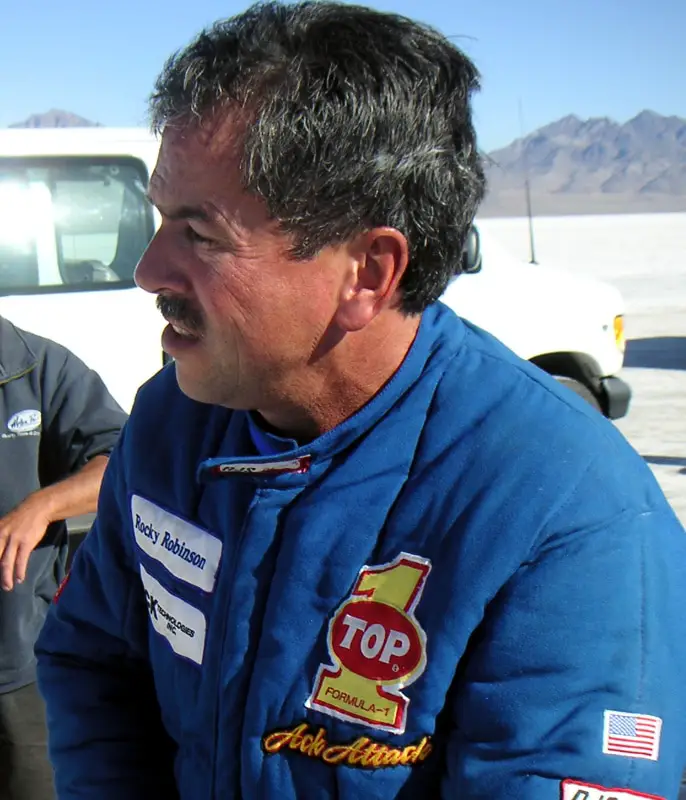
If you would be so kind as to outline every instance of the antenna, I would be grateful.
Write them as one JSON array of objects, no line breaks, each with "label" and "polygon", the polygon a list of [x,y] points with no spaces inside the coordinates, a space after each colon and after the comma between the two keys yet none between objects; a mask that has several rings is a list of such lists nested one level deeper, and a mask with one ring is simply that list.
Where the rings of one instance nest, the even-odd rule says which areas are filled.
[{"label": "antenna", "polygon": [[[525,186],[525,194],[527,213],[529,231],[530,259],[530,264],[536,264],[534,238],[533,219],[529,176],[528,167],[526,156],[524,156]],[[524,129],[522,105],[521,97],[518,102],[519,108],[519,117],[521,138],[524,139]]]}]

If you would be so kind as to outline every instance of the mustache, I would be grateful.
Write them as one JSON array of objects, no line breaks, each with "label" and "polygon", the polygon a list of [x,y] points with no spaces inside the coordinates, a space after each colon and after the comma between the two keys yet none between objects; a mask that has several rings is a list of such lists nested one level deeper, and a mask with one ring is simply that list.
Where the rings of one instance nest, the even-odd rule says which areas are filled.
[{"label": "mustache", "polygon": [[156,296],[156,304],[158,309],[162,315],[168,322],[176,323],[181,327],[185,328],[192,334],[199,335],[203,333],[204,329],[204,321],[201,312],[193,305],[191,301],[184,297],[165,294]]}]

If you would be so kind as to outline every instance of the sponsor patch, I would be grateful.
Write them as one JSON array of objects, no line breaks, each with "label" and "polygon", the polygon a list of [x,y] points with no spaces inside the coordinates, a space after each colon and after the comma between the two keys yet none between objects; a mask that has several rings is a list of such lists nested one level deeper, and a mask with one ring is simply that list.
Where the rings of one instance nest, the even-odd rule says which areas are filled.
[{"label": "sponsor patch", "polygon": [[218,477],[234,474],[254,475],[260,477],[266,477],[284,474],[303,474],[309,471],[311,464],[311,456],[307,455],[296,458],[267,461],[250,461],[214,463],[207,468],[211,476]]},{"label": "sponsor patch", "polygon": [[40,432],[42,420],[42,415],[40,411],[36,409],[26,409],[12,415],[7,422],[7,429],[9,432],[0,429],[0,439],[6,440],[24,437],[35,437],[40,436]]},{"label": "sponsor patch", "polygon": [[166,569],[176,577],[207,592],[213,591],[216,575],[219,567],[222,550],[221,540],[200,528],[161,508],[141,496],[132,495],[131,502],[132,520],[135,539],[139,547],[149,556],[163,564]]},{"label": "sponsor patch", "polygon": [[169,592],[140,565],[140,572],[151,622],[156,632],[165,638],[175,653],[198,664],[202,664],[206,631],[206,621],[202,612]]},{"label": "sponsor patch", "polygon": [[642,798],[649,800],[664,800],[664,798],[649,794],[641,793],[627,789],[607,788],[595,785],[583,783],[568,779],[561,783],[561,800],[634,800]]},{"label": "sponsor patch", "polygon": [[40,427],[42,418],[41,412],[36,409],[26,409],[16,413],[8,420],[7,428],[14,433],[18,434],[31,432],[36,430]]},{"label": "sponsor patch", "polygon": [[341,765],[366,769],[375,769],[399,766],[415,766],[421,764],[430,755],[432,748],[430,736],[426,736],[417,742],[403,747],[392,747],[364,735],[349,744],[334,744],[328,741],[326,728],[320,727],[315,730],[306,723],[302,723],[292,728],[275,731],[263,737],[262,742],[263,750],[268,754],[291,751],[296,752],[308,757],[318,759],[329,765]]},{"label": "sponsor patch", "polygon": [[658,760],[662,722],[662,718],[646,715],[606,710],[604,716],[603,749],[604,754],[647,759],[654,761]]},{"label": "sponsor patch", "polygon": [[377,566],[363,566],[352,593],[337,610],[329,625],[327,643],[332,664],[321,664],[316,675],[313,691],[305,703],[306,707],[343,720],[398,734],[405,732],[409,699],[399,690],[415,681],[422,673],[426,664],[426,635],[413,615],[432,565],[428,560],[402,552],[393,562]]}]

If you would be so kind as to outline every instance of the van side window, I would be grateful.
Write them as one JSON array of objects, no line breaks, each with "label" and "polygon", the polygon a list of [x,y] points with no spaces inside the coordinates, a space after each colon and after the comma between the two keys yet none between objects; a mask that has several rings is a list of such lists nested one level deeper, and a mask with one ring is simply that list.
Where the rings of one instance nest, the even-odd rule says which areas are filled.
[{"label": "van side window", "polygon": [[143,163],[133,158],[95,158],[76,156],[55,158],[0,158],[0,294],[26,294],[65,291],[83,291],[132,286],[134,268],[154,233],[153,211],[145,197],[148,175]]}]

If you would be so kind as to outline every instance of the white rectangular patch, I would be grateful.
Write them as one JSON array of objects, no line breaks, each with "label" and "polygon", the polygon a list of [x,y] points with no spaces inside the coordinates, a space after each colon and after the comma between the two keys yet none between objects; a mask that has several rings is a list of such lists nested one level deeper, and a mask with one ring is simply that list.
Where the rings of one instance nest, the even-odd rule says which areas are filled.
[{"label": "white rectangular patch", "polygon": [[310,471],[311,455],[299,457],[294,459],[278,460],[266,462],[241,462],[237,463],[229,462],[219,464],[211,469],[218,474],[252,474],[260,476],[267,475],[277,475],[291,473],[301,474]]},{"label": "white rectangular patch", "polygon": [[213,591],[216,576],[219,566],[223,547],[221,540],[200,528],[163,509],[139,495],[132,495],[131,501],[132,521],[136,543],[149,556],[162,563],[167,570],[178,578],[207,592]]},{"label": "white rectangular patch", "polygon": [[567,779],[562,782],[561,787],[561,800],[634,800],[642,798],[645,800],[663,800],[665,799],[651,794],[640,793],[626,789],[612,789],[585,783],[581,783]]},{"label": "white rectangular patch", "polygon": [[603,754],[634,758],[642,758],[657,761],[659,753],[662,719],[658,717],[640,714],[606,710],[604,714],[603,743]]},{"label": "white rectangular patch", "polygon": [[156,632],[166,639],[175,653],[192,661],[202,665],[206,632],[206,622],[204,614],[198,609],[170,593],[140,565],[141,579],[144,587],[150,620]]}]

